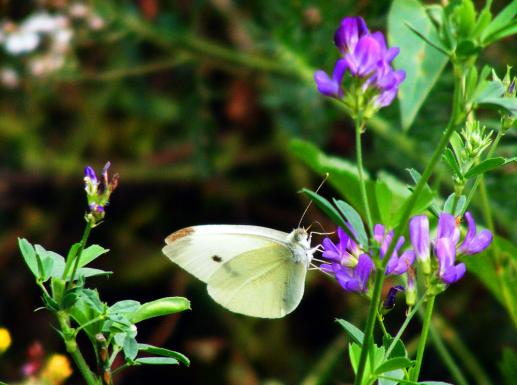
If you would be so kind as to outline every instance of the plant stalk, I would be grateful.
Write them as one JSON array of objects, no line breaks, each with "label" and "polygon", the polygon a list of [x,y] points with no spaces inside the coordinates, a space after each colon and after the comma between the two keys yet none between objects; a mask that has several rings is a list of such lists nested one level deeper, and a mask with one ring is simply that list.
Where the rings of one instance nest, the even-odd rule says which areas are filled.
[{"label": "plant stalk", "polygon": [[90,220],[87,220],[87,223],[81,239],[79,248],[76,254],[75,255],[75,259],[73,269],[70,277],[69,284],[70,285],[72,285],[75,278],[76,273],[78,269],[81,256],[86,244],[88,238],[92,228],[92,224]]},{"label": "plant stalk", "polygon": [[[385,255],[391,256],[395,248],[398,239],[406,227],[413,208],[417,201],[432,173],[437,162],[441,159],[443,152],[448,144],[451,136],[455,131],[460,123],[464,120],[465,112],[461,110],[462,98],[462,80],[463,76],[461,67],[454,65],[454,78],[455,78],[452,114],[447,127],[442,136],[435,150],[420,179],[417,183],[409,199],[401,218],[399,226],[395,229],[395,233],[393,239]],[[381,262],[376,274],[373,293],[364,333],[365,337],[362,347],[357,373],[355,380],[354,385],[361,385],[365,369],[368,350],[368,346],[372,343],[376,314],[380,303],[382,288],[385,277],[385,269],[390,257],[386,257]]]},{"label": "plant stalk", "polygon": [[366,188],[366,181],[364,177],[363,163],[362,156],[362,150],[361,137],[364,127],[364,121],[359,117],[354,118],[355,125],[356,137],[356,141],[355,143],[356,147],[357,167],[360,184],[360,188],[363,205],[364,210],[367,221],[370,236],[373,235],[373,223],[370,210]]},{"label": "plant stalk", "polygon": [[434,308],[435,299],[435,295],[428,296],[428,302],[426,307],[425,312],[422,330],[420,335],[416,358],[416,363],[414,368],[411,373],[411,380],[417,382],[419,377],[421,367],[428,336],[431,324],[432,317],[432,313]]},{"label": "plant stalk", "polygon": [[63,311],[56,312],[56,314],[67,350],[79,370],[87,385],[100,385],[98,380],[90,369],[78,347],[76,342],[74,329],[70,325],[69,315]]}]

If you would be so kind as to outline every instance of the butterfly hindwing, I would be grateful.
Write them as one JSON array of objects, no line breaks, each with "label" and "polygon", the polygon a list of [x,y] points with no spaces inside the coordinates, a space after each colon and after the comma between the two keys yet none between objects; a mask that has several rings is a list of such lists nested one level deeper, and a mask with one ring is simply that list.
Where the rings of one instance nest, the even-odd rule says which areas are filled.
[{"label": "butterfly hindwing", "polygon": [[291,250],[284,245],[273,244],[264,247],[244,252],[221,266],[209,279],[207,285],[209,295],[217,302],[231,311],[251,316],[267,318],[281,318],[296,308],[303,295],[306,270],[304,265],[294,262]]}]

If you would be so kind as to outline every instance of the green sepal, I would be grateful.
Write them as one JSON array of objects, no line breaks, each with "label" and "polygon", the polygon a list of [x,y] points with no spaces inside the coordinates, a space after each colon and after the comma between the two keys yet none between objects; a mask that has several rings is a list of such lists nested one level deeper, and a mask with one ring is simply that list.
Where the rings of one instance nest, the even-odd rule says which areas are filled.
[{"label": "green sepal", "polygon": [[61,303],[62,301],[66,283],[61,279],[56,277],[52,277],[50,286],[51,286],[52,297],[57,301],[55,302]]}]

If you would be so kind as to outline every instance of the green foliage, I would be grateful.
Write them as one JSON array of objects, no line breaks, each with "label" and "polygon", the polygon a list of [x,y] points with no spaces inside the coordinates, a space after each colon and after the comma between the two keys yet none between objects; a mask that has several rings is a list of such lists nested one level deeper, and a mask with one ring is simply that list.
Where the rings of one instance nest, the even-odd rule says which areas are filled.
[{"label": "green foliage", "polygon": [[517,354],[513,350],[509,348],[505,348],[502,354],[502,358],[499,364],[500,370],[503,376],[503,380],[505,385],[513,385],[517,376]]},{"label": "green foliage", "polygon": [[[389,41],[391,45],[400,47],[400,53],[394,62],[396,67],[406,70],[406,80],[400,85],[399,97],[400,111],[402,127],[407,131],[414,121],[417,114],[424,103],[429,93],[436,83],[448,60],[447,56],[435,49],[439,41],[436,31],[428,17],[425,8],[416,0],[395,0],[392,4],[388,18]],[[412,28],[430,41],[435,43],[435,47],[431,46],[417,35],[410,32]]]}]

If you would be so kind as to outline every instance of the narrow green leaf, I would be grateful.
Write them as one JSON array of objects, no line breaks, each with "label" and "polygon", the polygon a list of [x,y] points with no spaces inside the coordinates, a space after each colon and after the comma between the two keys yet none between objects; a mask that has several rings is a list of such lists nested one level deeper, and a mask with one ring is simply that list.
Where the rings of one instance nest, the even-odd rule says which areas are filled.
[{"label": "narrow green leaf", "polygon": [[157,355],[174,358],[182,363],[187,366],[190,366],[190,360],[186,356],[181,353],[167,349],[153,346],[146,344],[138,344],[139,351]]},{"label": "narrow green leaf", "polygon": [[90,268],[84,267],[77,270],[77,277],[81,277],[86,278],[97,276],[110,275],[114,273],[111,271],[103,271],[105,270]]},{"label": "narrow green leaf", "polygon": [[141,357],[143,358],[138,358],[133,361],[138,364],[155,365],[178,365],[179,361],[173,358],[169,357]]},{"label": "narrow green leaf", "polygon": [[378,380],[378,385],[395,385],[399,384],[399,379],[403,379],[405,374],[404,370],[398,369],[397,370],[391,371],[386,372],[385,375],[389,377],[397,379],[398,380],[389,380],[385,378],[380,377]]},{"label": "narrow green leaf", "polygon": [[[404,357],[408,358],[408,354],[406,349],[402,340],[398,339],[395,344],[394,348],[393,348],[389,357],[386,358]],[[384,336],[383,339],[383,346],[384,346],[386,350],[388,350],[392,343],[394,339],[392,336]]]},{"label": "narrow green leaf", "polygon": [[309,196],[310,199],[315,203],[317,207],[321,209],[330,220],[340,227],[351,237],[359,243],[360,243],[355,234],[352,233],[348,227],[342,215],[334,207],[327,199],[316,193],[308,189],[304,188],[301,191]]},{"label": "narrow green leaf", "polygon": [[[360,358],[361,350],[361,346],[356,343],[349,343],[349,355],[350,361],[353,371],[356,375],[357,369]],[[368,365],[366,365],[366,370],[368,370]]]},{"label": "narrow green leaf", "polygon": [[493,43],[498,40],[505,38],[505,37],[517,34],[517,20],[514,20],[512,23],[508,24],[505,28],[501,29],[494,33],[488,36],[487,37],[483,42],[485,46]]},{"label": "narrow green leaf", "polygon": [[128,313],[128,318],[132,323],[137,323],[150,318],[172,314],[191,309],[190,303],[186,298],[180,297],[166,297],[150,302],[142,304],[139,309],[131,313]]},{"label": "narrow green leaf", "polygon": [[388,359],[375,369],[375,374],[381,374],[390,371],[407,368],[413,365],[413,361],[412,361],[405,357],[396,357],[394,358]]},{"label": "narrow green leaf", "polygon": [[446,148],[444,152],[443,157],[444,160],[449,166],[456,176],[460,178],[462,177],[462,173],[456,157],[450,148]]},{"label": "narrow green leaf", "polygon": [[378,377],[380,378],[395,381],[400,384],[409,385],[452,385],[454,384],[438,381],[430,381],[418,382],[396,378],[385,375],[381,376]]},{"label": "narrow green leaf", "polygon": [[511,1],[509,5],[504,8],[490,23],[485,29],[482,34],[482,39],[483,43],[487,44],[490,36],[507,27],[512,21],[517,14],[517,1]]},{"label": "narrow green leaf", "polygon": [[359,345],[362,345],[364,337],[364,333],[359,329],[348,321],[341,319],[336,319],[336,323],[337,321],[343,328],[353,341]]},{"label": "narrow green leaf", "polygon": [[102,247],[98,245],[94,244],[95,245],[91,245],[83,250],[81,254],[81,258],[79,262],[79,267],[82,267],[88,264],[97,258],[106,253],[109,252],[109,249],[105,249]]},{"label": "narrow green leaf", "polygon": [[[394,0],[390,9],[388,17],[389,45],[400,47],[400,53],[394,62],[395,67],[406,71],[406,78],[400,87],[399,93],[400,109],[402,125],[405,130],[409,129],[426,98],[438,79],[449,57],[437,50],[441,48],[444,52],[445,46],[440,42],[436,30],[428,16],[424,7],[418,0]],[[432,46],[415,34],[411,32],[406,23],[410,23],[411,27],[427,39]]]},{"label": "narrow green leaf", "polygon": [[333,201],[341,213],[350,224],[352,229],[356,231],[359,244],[365,248],[368,246],[368,237],[365,230],[363,222],[360,216],[355,209],[343,200],[336,200],[334,197]]},{"label": "narrow green leaf", "polygon": [[74,243],[70,248],[68,253],[67,256],[66,260],[63,274],[61,278],[63,279],[67,278],[68,274],[69,274],[71,266],[74,261],[78,251],[81,245],[80,243]]},{"label": "narrow green leaf", "polygon": [[495,158],[491,158],[487,159],[472,167],[465,173],[465,178],[470,178],[487,172],[493,169],[505,164],[506,162],[505,158],[501,157],[497,157]]},{"label": "narrow green leaf", "polygon": [[33,245],[29,243],[26,239],[22,238],[18,238],[18,242],[19,248],[25,261],[25,262],[35,277],[39,277],[39,272],[37,259],[35,251]]}]

